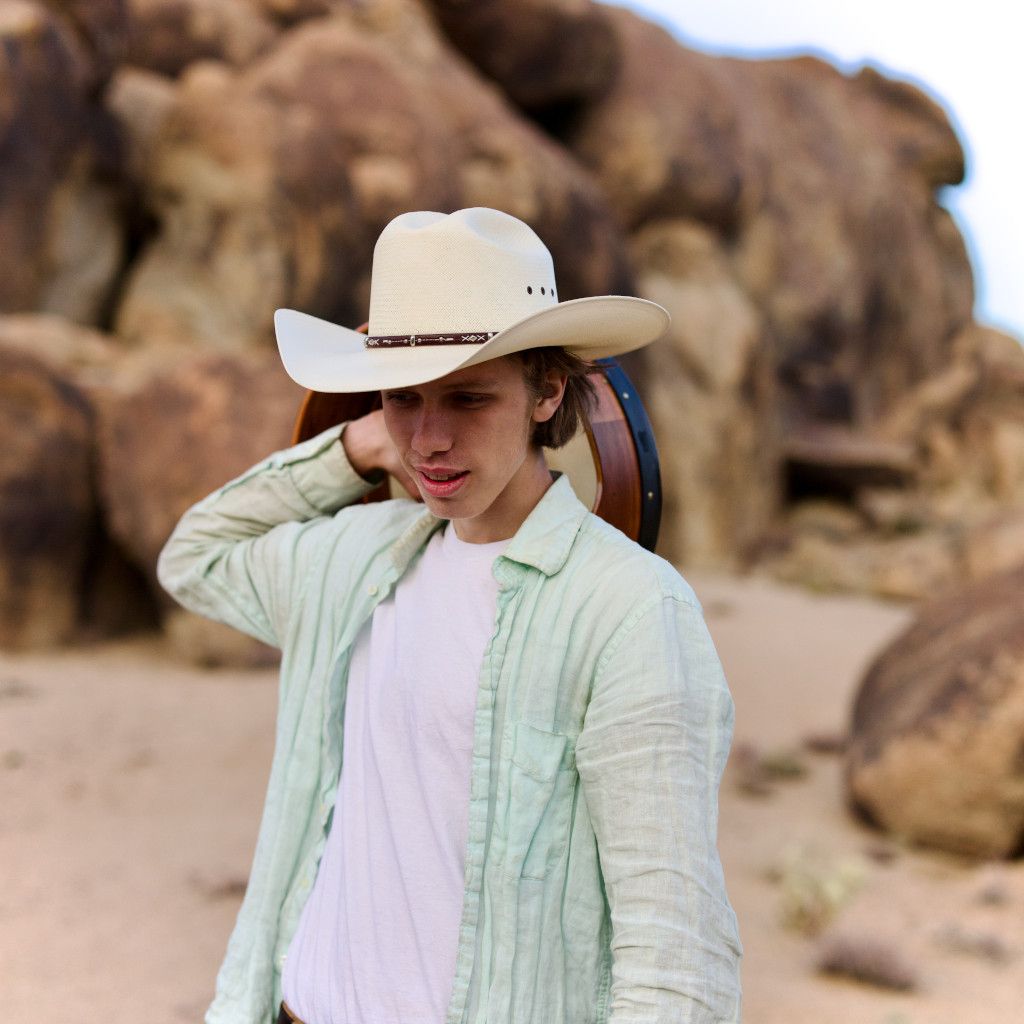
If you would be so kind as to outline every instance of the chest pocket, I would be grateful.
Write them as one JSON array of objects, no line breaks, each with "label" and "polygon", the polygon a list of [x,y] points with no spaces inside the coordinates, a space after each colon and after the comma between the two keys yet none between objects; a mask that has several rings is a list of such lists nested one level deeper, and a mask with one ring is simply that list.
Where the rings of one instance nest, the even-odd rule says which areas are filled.
[{"label": "chest pocket", "polygon": [[567,735],[548,731],[521,720],[514,725],[510,783],[510,867],[521,862],[520,877],[542,879],[548,875],[561,856],[568,839],[573,797],[577,776],[575,764],[575,742]]}]

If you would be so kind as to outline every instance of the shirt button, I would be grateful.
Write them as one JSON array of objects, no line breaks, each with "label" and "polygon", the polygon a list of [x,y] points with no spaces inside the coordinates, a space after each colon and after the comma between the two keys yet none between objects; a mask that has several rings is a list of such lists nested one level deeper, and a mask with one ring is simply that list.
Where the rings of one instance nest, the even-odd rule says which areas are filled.
[{"label": "shirt button", "polygon": [[376,596],[378,592],[378,589],[377,585],[370,585],[367,589],[369,596]]}]

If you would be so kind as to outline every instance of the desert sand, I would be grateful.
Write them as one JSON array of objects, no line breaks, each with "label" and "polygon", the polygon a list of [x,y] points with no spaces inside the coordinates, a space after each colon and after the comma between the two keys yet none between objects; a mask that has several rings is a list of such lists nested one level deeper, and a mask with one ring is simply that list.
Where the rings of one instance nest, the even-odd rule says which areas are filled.
[{"label": "desert sand", "polygon": [[[201,1021],[247,877],[272,753],[277,671],[202,670],[176,662],[159,636],[144,636],[52,653],[0,654],[0,985],[5,1019],[33,1024],[176,1024]],[[807,735],[837,735],[845,729],[850,698],[869,659],[911,619],[911,608],[860,598],[815,595],[757,578],[738,578],[684,571],[703,604],[737,707],[734,747],[721,789],[719,842],[729,894],[741,924],[745,1023],[750,1024],[1000,1024],[1024,1018],[1024,863],[984,864],[901,845],[853,817],[843,805],[839,756],[800,749]],[[890,946],[917,981],[912,991],[898,991],[817,971],[821,945],[837,933]],[[807,770],[791,777],[773,776],[760,794],[749,791],[738,752],[747,743],[765,753],[786,752]],[[836,910],[816,934],[793,925],[814,920],[816,895]],[[845,878],[859,879],[859,886],[842,891]]]}]

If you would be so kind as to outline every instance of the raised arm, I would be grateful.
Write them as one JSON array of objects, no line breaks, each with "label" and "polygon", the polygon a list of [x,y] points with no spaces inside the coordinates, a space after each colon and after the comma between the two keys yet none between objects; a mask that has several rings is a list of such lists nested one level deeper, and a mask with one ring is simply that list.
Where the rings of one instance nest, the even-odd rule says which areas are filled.
[{"label": "raised arm", "polygon": [[599,856],[611,913],[613,973],[608,1024],[715,1024],[739,1022],[741,1009],[740,964],[743,952],[735,914],[728,900],[717,845],[718,789],[732,739],[734,707],[721,664],[698,605],[683,596],[656,596],[635,610],[610,639],[600,662],[583,728],[577,740],[576,763],[597,838]]},{"label": "raised arm", "polygon": [[348,424],[337,425],[305,441],[272,454],[188,509],[179,521],[157,559],[158,582],[185,608],[229,625],[274,646],[281,646],[295,593],[315,559],[318,546],[335,512],[359,499],[372,488],[379,471],[390,469],[391,457],[385,449],[382,418],[377,413]]}]

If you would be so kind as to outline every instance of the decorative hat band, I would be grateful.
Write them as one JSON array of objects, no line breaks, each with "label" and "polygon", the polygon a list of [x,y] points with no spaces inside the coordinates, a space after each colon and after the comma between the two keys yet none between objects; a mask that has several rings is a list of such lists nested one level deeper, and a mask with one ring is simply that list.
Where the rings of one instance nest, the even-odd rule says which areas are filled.
[{"label": "decorative hat band", "polygon": [[449,345],[482,344],[489,341],[498,331],[487,332],[403,335],[387,336],[370,336],[365,339],[364,346],[368,348],[415,347],[423,345]]}]

